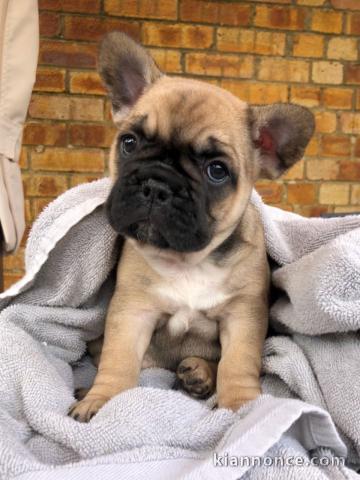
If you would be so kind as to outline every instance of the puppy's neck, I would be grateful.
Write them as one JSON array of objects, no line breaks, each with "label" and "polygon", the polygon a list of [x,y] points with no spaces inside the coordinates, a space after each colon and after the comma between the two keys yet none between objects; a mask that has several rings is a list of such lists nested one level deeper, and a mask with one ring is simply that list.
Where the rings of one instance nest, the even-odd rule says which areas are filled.
[{"label": "puppy's neck", "polygon": [[129,243],[140,253],[147,263],[156,273],[162,277],[171,279],[187,273],[191,270],[199,266],[206,261],[206,255],[204,256],[202,251],[194,253],[185,253],[168,250],[164,250],[148,245],[141,245],[132,239],[128,239]]},{"label": "puppy's neck", "polygon": [[218,234],[215,239],[208,244],[202,251],[186,253],[160,249],[149,245],[141,245],[136,241],[132,239],[127,239],[131,244],[143,257],[151,268],[159,275],[164,278],[172,279],[192,273],[196,270],[200,270],[211,265],[215,267],[221,267],[224,263],[231,264],[233,257],[236,257],[236,251],[240,247],[242,240],[241,225],[242,223],[241,218],[239,223]]}]

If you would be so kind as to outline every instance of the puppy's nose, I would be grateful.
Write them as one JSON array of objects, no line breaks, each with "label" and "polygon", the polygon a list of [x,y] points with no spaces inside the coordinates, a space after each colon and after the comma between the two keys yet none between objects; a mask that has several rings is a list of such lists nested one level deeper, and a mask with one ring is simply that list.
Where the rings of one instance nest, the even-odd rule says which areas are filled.
[{"label": "puppy's nose", "polygon": [[170,199],[172,193],[170,188],[165,184],[159,181],[153,179],[149,179],[142,183],[141,191],[143,196],[146,200],[151,201],[158,204],[166,204]]}]

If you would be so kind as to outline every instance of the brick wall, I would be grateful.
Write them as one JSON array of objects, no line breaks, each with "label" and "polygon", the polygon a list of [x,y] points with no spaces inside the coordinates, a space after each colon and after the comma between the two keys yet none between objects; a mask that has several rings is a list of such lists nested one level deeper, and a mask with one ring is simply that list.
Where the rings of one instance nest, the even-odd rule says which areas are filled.
[{"label": "brick wall", "polygon": [[[103,176],[108,149],[114,132],[111,122],[109,105],[95,69],[97,43],[104,33],[116,29],[125,31],[148,47],[162,69],[171,74],[200,78],[220,85],[253,104],[282,101],[291,101],[310,107],[316,115],[316,133],[306,152],[306,158],[294,167],[280,182],[259,182],[258,189],[268,203],[306,215],[317,215],[323,212],[360,210],[360,119],[360,65],[359,60],[360,0],[256,0],[234,1],[158,0],[39,0],[41,40],[38,72],[24,135],[21,159],[26,197],[26,216],[28,227],[47,203],[72,186]],[[23,246],[17,255],[5,259],[7,287],[22,275]]]}]

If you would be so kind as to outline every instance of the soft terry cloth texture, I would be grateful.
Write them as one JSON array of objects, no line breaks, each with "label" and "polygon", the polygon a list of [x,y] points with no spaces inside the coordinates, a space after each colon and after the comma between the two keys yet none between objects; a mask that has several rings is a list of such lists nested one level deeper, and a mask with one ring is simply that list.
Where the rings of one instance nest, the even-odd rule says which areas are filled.
[{"label": "soft terry cloth texture", "polygon": [[[346,466],[318,465],[315,457],[327,457],[334,464],[334,456],[345,457],[352,468],[360,463],[360,397],[359,374],[360,344],[358,331],[360,324],[360,216],[331,219],[307,219],[264,205],[255,192],[252,200],[260,211],[265,229],[268,252],[280,267],[273,274],[274,283],[283,291],[271,310],[273,327],[280,334],[267,338],[263,361],[263,395],[236,413],[223,409],[212,409],[215,399],[199,402],[172,388],[175,375],[165,370],[148,369],[142,373],[141,386],[116,396],[87,424],[79,424],[67,416],[67,410],[74,400],[73,386],[86,386],[94,376],[94,369],[84,354],[86,341],[97,337],[102,331],[106,309],[114,284],[114,270],[120,250],[120,242],[106,221],[103,205],[110,188],[110,180],[104,179],[69,191],[50,205],[35,223],[26,249],[26,276],[0,297],[0,478],[43,479],[166,479],[170,478],[203,479],[318,479],[359,478],[357,474]],[[260,466],[252,467],[248,456],[264,458]],[[289,465],[271,464],[271,459],[281,459]],[[304,463],[300,466],[290,465],[294,457]]]}]

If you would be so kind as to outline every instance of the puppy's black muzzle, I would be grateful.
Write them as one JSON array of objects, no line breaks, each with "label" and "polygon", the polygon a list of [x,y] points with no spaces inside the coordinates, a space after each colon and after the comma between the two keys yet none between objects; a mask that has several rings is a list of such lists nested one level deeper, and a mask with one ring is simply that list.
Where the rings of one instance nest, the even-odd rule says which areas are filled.
[{"label": "puppy's black muzzle", "polygon": [[209,242],[210,234],[204,214],[205,210],[202,197],[192,195],[189,180],[182,175],[169,165],[159,165],[150,161],[145,167],[142,163],[141,168],[124,169],[114,186],[107,202],[107,208],[110,222],[114,229],[125,236],[133,238],[143,243],[151,244],[162,249],[170,249],[181,252],[188,252],[200,250]]}]

